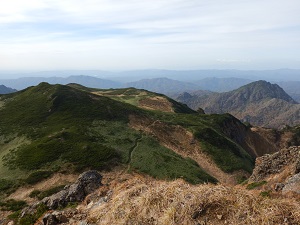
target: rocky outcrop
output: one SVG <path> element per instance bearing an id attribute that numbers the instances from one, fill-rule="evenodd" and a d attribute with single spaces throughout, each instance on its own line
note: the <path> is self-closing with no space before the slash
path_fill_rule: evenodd
<path id="1" fill-rule="evenodd" d="M 102 177 L 97 171 L 93 170 L 82 173 L 74 184 L 66 186 L 63 190 L 49 197 L 44 198 L 39 202 L 31 206 L 26 208 L 22 211 L 21 216 L 22 217 L 26 215 L 35 213 L 39 205 L 44 204 L 49 209 L 55 210 L 59 207 L 65 207 L 68 203 L 75 202 L 82 202 L 86 196 L 92 193 L 102 185 L 101 181 Z M 59 222 L 58 215 L 49 214 L 45 219 L 45 221 L 53 221 L 54 224 L 57 219 Z M 47 222 L 44 224 L 48 224 L 51 222 Z"/>
<path id="2" fill-rule="evenodd" d="M 73 184 L 69 186 L 67 186 L 61 191 L 49 197 L 44 198 L 42 201 L 49 209 L 55 209 L 59 207 L 60 206 L 64 206 L 69 202 L 79 202 L 83 201 L 86 196 L 94 191 L 101 186 L 101 183 L 102 177 L 97 171 L 91 170 L 93 171 L 88 171 L 80 175 L 77 181 Z"/>
<path id="3" fill-rule="evenodd" d="M 257 158 L 256 161 L 255 167 L 252 174 L 249 179 L 250 180 L 254 182 L 256 182 L 267 179 L 270 175 L 274 175 L 274 174 L 282 172 L 285 168 L 285 166 L 293 167 L 292 168 L 293 175 L 294 174 L 298 173 L 298 169 L 300 161 L 300 147 L 289 147 L 291 148 L 283 149 L 273 154 L 267 154 L 263 156 Z"/>
<path id="4" fill-rule="evenodd" d="M 252 174 L 248 180 L 252 182 L 268 181 L 269 184 L 273 184 L 273 188 L 276 192 L 280 191 L 284 194 L 291 192 L 300 194 L 300 146 L 296 147 L 292 147 L 285 149 L 280 150 L 280 151 L 270 155 L 268 154 L 263 156 L 256 159 L 256 164 Z"/>
<path id="5" fill-rule="evenodd" d="M 70 222 L 69 221 L 65 215 L 64 216 L 62 212 L 54 211 L 54 212 L 46 214 L 43 218 L 43 220 L 42 220 L 44 225 L 55 225 L 59 224 L 64 223 Z"/>
<path id="6" fill-rule="evenodd" d="M 300 173 L 298 173 L 288 179 L 284 185 L 283 189 L 282 190 L 283 193 L 294 192 L 300 194 Z"/>

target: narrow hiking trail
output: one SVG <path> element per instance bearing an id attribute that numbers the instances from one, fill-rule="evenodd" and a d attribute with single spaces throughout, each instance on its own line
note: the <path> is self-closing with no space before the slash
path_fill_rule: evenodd
<path id="1" fill-rule="evenodd" d="M 132 160 L 132 158 L 134 151 L 138 146 L 138 144 L 142 139 L 142 134 L 141 136 L 135 139 L 135 141 L 134 145 L 130 148 L 129 153 L 129 157 L 126 163 L 128 164 L 127 168 L 127 172 L 130 168 L 130 164 Z"/>

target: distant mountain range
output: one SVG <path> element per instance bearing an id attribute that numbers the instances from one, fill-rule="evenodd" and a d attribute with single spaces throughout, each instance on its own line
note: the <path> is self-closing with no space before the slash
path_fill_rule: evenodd
<path id="1" fill-rule="evenodd" d="M 155 78 L 151 79 L 145 79 L 134 82 L 132 82 L 125 84 L 125 86 L 130 87 L 132 87 L 140 89 L 144 89 L 155 92 L 160 93 L 166 94 L 175 93 L 200 89 L 198 85 L 191 83 L 180 81 L 174 80 L 167 78 Z"/>
<path id="2" fill-rule="evenodd" d="M 117 88 L 122 87 L 122 83 L 114 81 L 103 79 L 97 78 L 97 77 L 78 75 L 79 76 L 59 77 L 26 77 L 15 79 L 9 79 L 5 80 L 5 79 L 0 80 L 0 84 L 11 87 L 18 90 L 21 90 L 30 86 L 34 86 L 37 85 L 42 82 L 46 82 L 52 84 L 60 84 L 77 83 L 88 87 L 97 88 L 101 88 L 105 89 L 110 88 Z"/>
<path id="3" fill-rule="evenodd" d="M 3 85 L 0 85 L 0 94 L 6 94 L 16 92 L 17 90 L 7 87 Z"/>
<path id="4" fill-rule="evenodd" d="M 300 123 L 300 105 L 287 94 L 280 86 L 264 81 L 256 81 L 233 91 L 221 93 L 214 93 L 198 96 L 199 95 L 187 94 L 178 96 L 178 100 L 186 104 L 194 109 L 202 108 L 207 113 L 229 113 L 242 120 L 242 121 L 249 122 L 253 125 L 280 128 L 284 125 L 288 125 L 292 126 Z M 184 95 L 187 98 L 183 98 Z"/>
<path id="5" fill-rule="evenodd" d="M 28 72 L 16 72 L 0 71 L 0 76 L 8 78 L 25 77 L 64 77 L 77 75 L 81 75 L 94 76 L 104 79 L 109 79 L 121 82 L 123 83 L 128 82 L 136 81 L 142 79 L 165 77 L 177 80 L 186 81 L 186 82 L 195 81 L 209 77 L 215 77 L 219 78 L 234 77 L 253 80 L 268 80 L 273 82 L 282 81 L 286 81 L 290 80 L 300 81 L 300 69 L 288 69 L 266 70 L 216 70 L 218 69 L 210 70 L 170 70 L 150 69 L 147 70 L 116 71 L 90 70 L 74 70 L 52 71 Z"/>
<path id="6" fill-rule="evenodd" d="M 222 78 L 210 77 L 208 78 L 203 78 L 205 79 L 195 81 L 194 84 L 195 84 L 202 90 L 207 90 L 215 92 L 224 92 L 233 90 L 238 88 L 249 83 L 253 82 L 253 80 L 246 79 L 233 77 L 226 78 Z"/>
<path id="7" fill-rule="evenodd" d="M 42 82 L 47 82 L 51 84 L 60 84 L 77 83 L 84 86 L 95 88 L 101 88 L 105 89 L 110 88 L 131 87 L 140 88 L 156 92 L 165 94 L 173 98 L 184 92 L 198 91 L 201 90 L 216 92 L 222 92 L 231 91 L 256 80 L 259 78 L 266 77 L 268 81 L 275 80 L 280 75 L 286 79 L 294 79 L 294 81 L 273 81 L 284 89 L 292 98 L 298 102 L 300 102 L 300 80 L 297 78 L 299 70 L 285 70 L 263 71 L 249 71 L 227 70 L 176 71 L 162 70 L 144 70 L 142 71 L 111 72 L 103 71 L 58 71 L 56 76 L 48 76 L 53 74 L 53 72 L 44 72 L 28 74 L 26 75 L 34 75 L 34 77 L 26 77 L 14 79 L 0 79 L 0 84 L 19 90 L 36 85 Z M 78 74 L 79 72 L 83 74 L 85 72 L 94 76 L 78 75 L 74 75 L 67 77 L 64 75 L 71 74 Z M 261 76 L 247 76 L 247 74 L 255 74 Z M 252 79 L 239 78 L 240 76 L 249 77 Z M 145 76 L 149 79 L 137 79 Z M 223 77 L 232 75 L 237 77 Z M 109 77 L 109 79 L 105 79 L 102 77 Z M 287 71 L 287 75 L 282 74 Z M 41 75 L 41 77 L 36 77 L 36 75 Z M 165 77 L 155 77 L 160 75 Z M 274 73 L 274 77 L 270 75 Z M 210 77 L 214 75 L 216 77 Z"/>
<path id="8" fill-rule="evenodd" d="M 225 92 L 234 90 L 240 87 L 250 83 L 254 81 L 254 80 L 233 77 L 223 78 L 210 77 L 195 81 L 191 82 L 185 82 L 171 79 L 167 78 L 159 78 L 145 79 L 134 82 L 126 83 L 125 86 L 128 87 L 142 88 L 147 90 L 165 94 L 173 98 L 184 92 L 193 92 L 193 95 L 195 95 L 197 90 L 199 95 L 200 94 L 212 92 Z M 285 90 L 292 98 L 298 102 L 300 102 L 300 81 L 283 81 L 281 82 L 275 82 Z"/>
<path id="9" fill-rule="evenodd" d="M 145 79 L 134 82 L 132 82 L 125 84 L 127 87 L 131 87 L 140 88 L 160 93 L 167 94 L 171 94 L 187 91 L 203 90 L 207 90 L 215 92 L 219 92 L 230 91 L 240 87 L 246 84 L 253 82 L 254 81 L 246 79 L 238 78 L 218 78 L 215 77 L 211 78 L 207 78 L 191 82 L 185 82 L 171 79 L 167 78 L 159 78 Z"/>
<path id="10" fill-rule="evenodd" d="M 230 70 L 193 70 L 185 71 L 163 70 L 142 70 L 115 72 L 94 70 L 68 71 L 48 71 L 31 73 L 15 74 L 6 74 L 0 71 L 0 77 L 13 77 L 18 76 L 23 78 L 7 79 L 0 79 L 0 84 L 19 90 L 39 84 L 41 82 L 47 82 L 51 84 L 60 84 L 77 83 L 86 86 L 96 88 L 108 88 L 131 87 L 141 88 L 160 93 L 166 94 L 172 97 L 186 91 L 207 90 L 215 92 L 221 92 L 230 91 L 257 80 L 266 80 L 270 82 L 279 84 L 287 93 L 297 101 L 300 102 L 300 70 L 281 69 L 281 70 L 250 71 Z"/>

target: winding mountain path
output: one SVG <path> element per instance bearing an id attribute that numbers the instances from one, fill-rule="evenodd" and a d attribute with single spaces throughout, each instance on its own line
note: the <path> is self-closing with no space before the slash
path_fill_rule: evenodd
<path id="1" fill-rule="evenodd" d="M 134 145 L 130 148 L 129 152 L 129 156 L 127 161 L 126 163 L 128 164 L 127 171 L 130 169 L 130 164 L 132 160 L 132 158 L 134 151 L 138 146 L 138 144 L 142 139 L 142 134 L 141 136 L 135 139 L 135 141 Z"/>

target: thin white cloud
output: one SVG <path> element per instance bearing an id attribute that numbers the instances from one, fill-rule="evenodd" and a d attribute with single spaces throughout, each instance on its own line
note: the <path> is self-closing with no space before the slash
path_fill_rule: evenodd
<path id="1" fill-rule="evenodd" d="M 175 67 L 184 68 L 209 65 L 221 62 L 217 59 L 233 59 L 239 62 L 255 65 L 256 58 L 262 61 L 271 61 L 283 57 L 296 61 L 300 59 L 300 0 L 153 0 L 84 0 L 12 0 L 8 1 L 0 0 L 0 25 L 1 33 L 0 40 L 1 58 L 0 67 L 4 68 L 19 67 L 70 68 L 74 67 L 87 68 L 114 68 L 171 67 L 173 62 Z"/>

